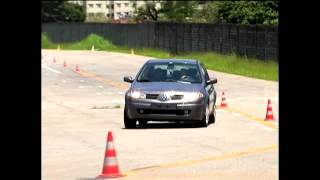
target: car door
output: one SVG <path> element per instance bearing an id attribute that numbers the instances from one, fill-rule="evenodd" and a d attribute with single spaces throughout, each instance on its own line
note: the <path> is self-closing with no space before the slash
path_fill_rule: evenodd
<path id="1" fill-rule="evenodd" d="M 214 87 L 213 84 L 205 84 L 205 88 L 209 95 L 209 107 L 210 111 L 212 111 L 214 107 L 215 101 Z M 204 77 L 205 81 L 211 80 L 210 79 L 210 78 L 206 69 L 204 65 L 201 62 L 201 68 L 204 75 Z"/>

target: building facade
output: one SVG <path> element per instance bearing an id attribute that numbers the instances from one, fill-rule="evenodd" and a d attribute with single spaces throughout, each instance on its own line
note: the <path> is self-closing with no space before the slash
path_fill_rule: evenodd
<path id="1" fill-rule="evenodd" d="M 70 2 L 85 6 L 87 16 L 87 20 L 93 17 L 101 17 L 112 20 L 116 20 L 128 18 L 132 17 L 135 10 L 135 9 L 145 5 L 149 1 L 144 1 L 126 0 L 128 1 L 123 0 L 117 1 L 118 0 L 108 1 L 83 1 L 77 0 L 79 1 L 68 1 Z M 158 8 L 160 5 L 160 3 L 157 3 Z"/>

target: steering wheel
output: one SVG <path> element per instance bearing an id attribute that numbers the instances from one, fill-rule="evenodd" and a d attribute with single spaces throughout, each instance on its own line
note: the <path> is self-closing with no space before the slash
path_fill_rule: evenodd
<path id="1" fill-rule="evenodd" d="M 182 75 L 180 79 L 190 81 L 194 81 L 195 79 L 191 76 L 187 75 L 183 75 L 183 77 Z"/>
<path id="2" fill-rule="evenodd" d="M 191 77 L 187 75 L 183 75 L 183 77 L 182 75 L 180 79 L 187 79 Z"/>

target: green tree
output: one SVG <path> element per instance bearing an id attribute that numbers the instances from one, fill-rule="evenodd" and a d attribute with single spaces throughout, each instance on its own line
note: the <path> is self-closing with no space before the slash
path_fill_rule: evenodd
<path id="1" fill-rule="evenodd" d="M 198 3 L 197 1 L 166 1 L 161 4 L 161 13 L 163 18 L 161 19 L 175 22 L 187 22 L 191 20 L 196 10 Z"/>
<path id="2" fill-rule="evenodd" d="M 219 21 L 225 23 L 248 24 L 278 24 L 278 1 L 218 1 L 215 2 L 216 10 L 216 15 Z"/>
<path id="3" fill-rule="evenodd" d="M 138 8 L 135 10 L 135 14 L 134 16 L 136 21 L 142 21 L 146 20 L 151 21 L 157 21 L 159 17 L 160 11 L 161 10 L 156 7 L 156 2 L 160 2 L 155 0 L 154 1 L 150 1 L 146 2 L 146 5 Z"/>
<path id="4" fill-rule="evenodd" d="M 202 8 L 196 10 L 192 19 L 193 22 L 212 23 L 214 23 L 218 21 L 217 14 L 217 10 L 216 3 L 214 2 L 205 2 L 202 4 Z"/>
<path id="5" fill-rule="evenodd" d="M 42 5 L 41 12 L 41 18 L 42 22 L 63 22 L 68 21 L 77 22 L 81 22 L 85 20 L 86 16 L 85 11 L 83 6 L 76 4 L 64 1 L 41 1 Z"/>

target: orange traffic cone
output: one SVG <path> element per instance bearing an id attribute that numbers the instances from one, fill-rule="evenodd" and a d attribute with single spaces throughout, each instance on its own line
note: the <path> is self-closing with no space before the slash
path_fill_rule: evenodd
<path id="1" fill-rule="evenodd" d="M 222 95 L 222 99 L 220 107 L 223 108 L 224 108 L 228 107 L 226 101 L 226 99 L 223 91 Z"/>
<path id="2" fill-rule="evenodd" d="M 271 106 L 271 102 L 269 98 L 268 101 L 266 116 L 265 121 L 275 120 L 273 116 L 272 107 Z"/>
<path id="3" fill-rule="evenodd" d="M 63 66 L 66 67 L 67 67 L 67 64 L 65 60 Z"/>
<path id="4" fill-rule="evenodd" d="M 56 63 L 56 59 L 57 58 L 53 57 L 53 63 Z"/>
<path id="5" fill-rule="evenodd" d="M 75 68 L 75 71 L 78 72 L 80 71 L 80 69 L 78 65 L 78 63 Z"/>
<path id="6" fill-rule="evenodd" d="M 96 177 L 97 178 L 115 178 L 124 176 L 126 176 L 120 173 L 117 161 L 116 155 L 116 151 L 113 144 L 113 139 L 112 132 L 109 131 L 108 133 L 107 140 L 107 144 L 105 153 L 105 157 L 103 167 L 102 172 L 103 173 Z"/>

